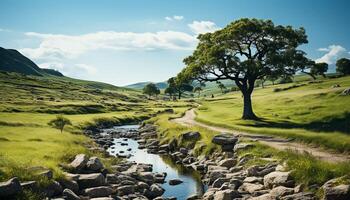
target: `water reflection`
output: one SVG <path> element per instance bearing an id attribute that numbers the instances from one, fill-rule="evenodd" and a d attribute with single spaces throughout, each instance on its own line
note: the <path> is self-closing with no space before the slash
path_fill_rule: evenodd
<path id="1" fill-rule="evenodd" d="M 193 194 L 203 195 L 205 188 L 201 182 L 199 173 L 193 170 L 190 170 L 179 164 L 175 164 L 175 162 L 168 156 L 162 155 L 150 154 L 145 150 L 138 149 L 138 144 L 135 140 L 131 139 L 121 138 L 114 138 L 114 145 L 109 148 L 108 151 L 111 155 L 127 155 L 131 154 L 132 156 L 127 160 L 131 161 L 135 161 L 137 163 L 144 163 L 153 165 L 153 172 L 160 173 L 166 172 L 167 176 L 165 180 L 166 181 L 162 186 L 165 190 L 164 197 L 177 197 L 178 200 L 184 199 Z M 184 182 L 178 185 L 172 186 L 168 185 L 168 180 L 177 178 L 175 179 L 180 179 Z"/>

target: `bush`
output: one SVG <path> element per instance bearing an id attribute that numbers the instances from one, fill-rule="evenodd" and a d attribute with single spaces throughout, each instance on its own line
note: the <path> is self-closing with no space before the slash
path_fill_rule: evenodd
<path id="1" fill-rule="evenodd" d="M 61 132 L 62 133 L 65 126 L 68 125 L 72 125 L 71 121 L 68 119 L 60 115 L 55 118 L 56 119 L 51 120 L 48 124 L 54 128 L 59 129 Z"/>

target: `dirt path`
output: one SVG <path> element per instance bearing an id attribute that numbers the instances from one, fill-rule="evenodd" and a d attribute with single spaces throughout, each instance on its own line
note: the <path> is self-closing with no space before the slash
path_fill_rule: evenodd
<path id="1" fill-rule="evenodd" d="M 187 126 L 194 126 L 192 125 L 200 126 L 207 129 L 219 132 L 224 132 L 231 133 L 238 136 L 257 140 L 261 143 L 269 146 L 279 150 L 284 150 L 291 149 L 301 153 L 307 152 L 320 159 L 331 162 L 341 162 L 350 160 L 350 156 L 348 155 L 332 153 L 321 149 L 312 147 L 286 139 L 272 136 L 252 134 L 251 133 L 236 131 L 220 127 L 208 125 L 200 122 L 195 121 L 196 113 L 195 115 L 194 109 L 189 109 L 183 117 L 174 119 L 171 121 Z"/>

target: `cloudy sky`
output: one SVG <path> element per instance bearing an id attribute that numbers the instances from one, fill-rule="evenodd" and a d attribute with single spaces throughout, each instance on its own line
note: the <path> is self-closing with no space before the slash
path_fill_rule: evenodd
<path id="1" fill-rule="evenodd" d="M 0 0 L 0 47 L 16 49 L 34 61 L 41 67 L 56 69 L 71 77 L 100 81 L 120 85 L 144 81 L 163 81 L 174 75 L 184 67 L 182 60 L 192 52 L 197 43 L 196 36 L 201 33 L 210 32 L 220 29 L 229 23 L 242 17 L 272 19 L 276 24 L 289 25 L 296 27 L 305 27 L 309 38 L 309 44 L 300 47 L 307 52 L 309 57 L 319 62 L 327 62 L 332 66 L 339 57 L 350 57 L 350 31 L 349 24 L 350 14 L 349 10 L 350 4 L 348 0 L 321 0 L 317 1 L 293 0 L 268 0 L 264 1 L 256 0 L 243 1 L 239 0 L 178 0 L 174 1 L 154 0 L 73 0 L 48 1 L 44 0 Z"/>

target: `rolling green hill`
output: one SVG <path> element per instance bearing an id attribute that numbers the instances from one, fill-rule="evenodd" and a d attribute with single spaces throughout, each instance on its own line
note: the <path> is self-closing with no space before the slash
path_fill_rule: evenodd
<path id="1" fill-rule="evenodd" d="M 153 82 L 138 82 L 140 83 L 136 83 L 125 86 L 127 88 L 136 89 L 140 90 L 144 88 L 147 84 L 151 83 Z M 165 82 L 159 82 L 154 84 L 160 89 L 165 89 L 167 87 L 167 83 Z"/>
<path id="2" fill-rule="evenodd" d="M 51 69 L 44 69 L 39 67 L 32 61 L 26 57 L 16 50 L 12 49 L 5 49 L 1 47 L 0 48 L 0 71 L 13 72 L 15 72 L 27 75 L 42 76 L 50 75 L 57 76 L 63 76 L 63 74 L 55 70 Z"/>

